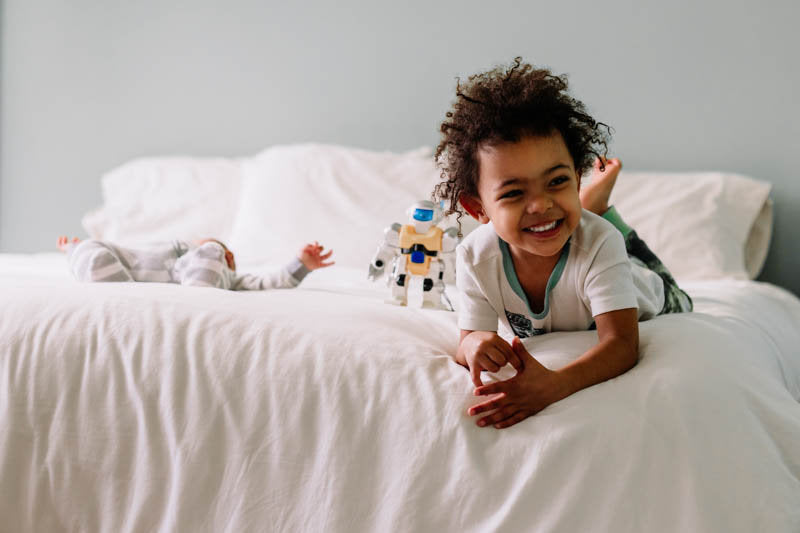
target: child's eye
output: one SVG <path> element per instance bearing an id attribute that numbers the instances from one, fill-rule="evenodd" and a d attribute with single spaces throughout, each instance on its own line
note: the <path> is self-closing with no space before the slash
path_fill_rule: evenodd
<path id="1" fill-rule="evenodd" d="M 499 199 L 503 199 L 516 197 L 522 194 L 522 191 L 518 190 L 511 190 L 502 194 L 499 198 Z"/>
<path id="2" fill-rule="evenodd" d="M 561 185 L 569 181 L 569 178 L 565 176 L 559 176 L 550 181 L 550 186 L 556 186 Z"/>

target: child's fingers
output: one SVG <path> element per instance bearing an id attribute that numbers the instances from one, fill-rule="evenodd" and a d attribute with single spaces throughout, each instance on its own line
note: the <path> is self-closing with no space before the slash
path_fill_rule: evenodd
<path id="1" fill-rule="evenodd" d="M 524 371 L 524 363 L 522 359 L 514 351 L 513 356 L 509 357 L 509 362 L 512 366 L 514 368 L 519 372 Z"/>
<path id="2" fill-rule="evenodd" d="M 533 360 L 535 360 L 528 350 L 525 347 L 521 340 L 516 336 L 512 342 L 512 349 L 515 353 L 523 362 Z"/>
<path id="3" fill-rule="evenodd" d="M 505 392 L 506 385 L 506 381 L 499 381 L 486 385 L 479 386 L 474 390 L 473 394 L 477 396 L 482 396 L 496 394 L 500 393 Z"/>
<path id="4" fill-rule="evenodd" d="M 506 342 L 499 346 L 495 345 L 486 352 L 491 355 L 493 362 L 498 365 L 498 369 L 510 363 L 516 370 L 521 370 L 522 366 L 521 361 L 515 352 Z M 494 372 L 496 370 L 490 370 Z"/>
<path id="5" fill-rule="evenodd" d="M 479 356 L 478 360 L 483 368 L 491 372 L 497 372 L 501 367 L 505 365 L 505 361 L 499 362 L 495 361 L 493 357 L 490 357 L 489 350 Z M 495 358 L 500 359 L 500 357 L 495 353 Z"/>
<path id="6" fill-rule="evenodd" d="M 504 428 L 509 427 L 527 418 L 530 414 L 522 411 L 518 411 L 510 417 L 498 422 L 494 424 L 495 428 L 500 429 Z"/>
<path id="7" fill-rule="evenodd" d="M 524 362 L 517 352 L 513 346 L 507 346 L 503 348 L 506 359 L 518 372 L 524 370 Z"/>
<path id="8" fill-rule="evenodd" d="M 487 401 L 473 406 L 469 408 L 468 413 L 471 417 L 472 416 L 485 412 L 500 408 L 508 401 L 506 396 L 504 394 L 497 397 L 498 398 L 493 398 Z"/>
<path id="9" fill-rule="evenodd" d="M 476 363 L 470 367 L 470 372 L 473 384 L 477 387 L 483 386 L 480 376 L 482 370 L 481 366 Z"/>
<path id="10" fill-rule="evenodd" d="M 485 352 L 484 352 L 491 362 L 497 365 L 497 369 L 486 369 L 494 372 L 504 366 L 509 362 L 509 358 L 514 356 L 513 351 L 503 340 L 501 345 L 491 344 L 485 347 Z"/>
<path id="11" fill-rule="evenodd" d="M 511 404 L 500 408 L 494 412 L 478 420 L 477 423 L 480 426 L 492 425 L 500 423 L 516 415 L 519 411 L 519 406 Z"/>
<path id="12" fill-rule="evenodd" d="M 523 362 L 527 366 L 534 371 L 548 370 L 541 363 L 528 352 L 523 343 L 517 338 L 513 343 L 513 348 L 517 355 Z"/>
<path id="13" fill-rule="evenodd" d="M 320 259 L 323 260 L 327 259 L 328 258 L 332 255 L 333 251 L 331 250 L 330 249 L 327 253 L 323 254 L 320 255 Z"/>
<path id="14" fill-rule="evenodd" d="M 525 356 L 530 355 L 519 337 L 515 336 L 512 340 L 511 344 L 511 348 L 513 352 L 517 355 Z"/>

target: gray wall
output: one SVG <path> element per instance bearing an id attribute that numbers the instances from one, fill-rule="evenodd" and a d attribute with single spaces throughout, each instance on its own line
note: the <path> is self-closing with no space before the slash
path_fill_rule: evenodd
<path id="1" fill-rule="evenodd" d="M 800 223 L 800 182 L 794 174 L 794 153 L 800 148 L 798 3 L 794 0 L 759 1 L 670 1 L 496 2 L 474 1 L 386 2 L 350 0 L 339 2 L 190 1 L 106 1 L 4 0 L 2 18 L 0 109 L 0 250 L 8 252 L 52 250 L 56 234 L 81 234 L 80 216 L 100 203 L 99 175 L 134 156 L 151 155 L 241 156 L 275 143 L 324 141 L 375 149 L 405 149 L 437 143 L 437 126 L 452 98 L 455 79 L 519 56 L 570 75 L 573 90 L 597 117 L 616 128 L 613 150 L 631 170 L 728 170 L 773 182 L 777 217 L 772 249 L 762 278 L 800 292 L 800 254 L 792 236 Z"/>

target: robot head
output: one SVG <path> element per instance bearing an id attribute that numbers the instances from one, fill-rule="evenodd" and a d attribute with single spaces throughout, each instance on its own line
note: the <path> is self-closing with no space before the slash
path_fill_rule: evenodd
<path id="1" fill-rule="evenodd" d="M 417 202 L 410 206 L 406 212 L 409 218 L 416 225 L 432 226 L 438 223 L 442 218 L 442 210 L 439 205 L 427 200 L 423 200 Z"/>

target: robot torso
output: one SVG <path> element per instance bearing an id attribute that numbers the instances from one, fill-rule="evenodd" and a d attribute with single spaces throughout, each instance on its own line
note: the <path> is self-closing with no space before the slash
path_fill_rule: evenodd
<path id="1" fill-rule="evenodd" d="M 414 225 L 402 225 L 399 235 L 399 245 L 401 252 L 405 257 L 406 265 L 406 270 L 411 274 L 425 277 L 429 270 L 431 258 L 436 256 L 442 248 L 442 238 L 443 230 L 436 226 L 431 227 L 426 233 L 417 233 Z"/>

